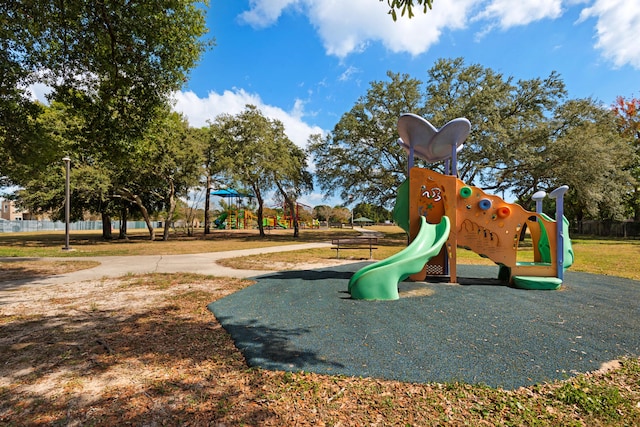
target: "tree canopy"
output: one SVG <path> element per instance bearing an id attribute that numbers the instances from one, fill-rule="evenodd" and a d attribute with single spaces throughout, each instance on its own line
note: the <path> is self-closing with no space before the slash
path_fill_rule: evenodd
<path id="1" fill-rule="evenodd" d="M 621 134 L 632 147 L 632 156 L 631 160 L 630 171 L 635 181 L 635 186 L 632 187 L 626 196 L 626 201 L 633 213 L 633 217 L 636 221 L 640 221 L 640 99 L 633 97 L 628 99 L 620 95 L 612 106 L 612 108 L 616 116 L 616 123 Z"/>
<path id="2" fill-rule="evenodd" d="M 312 189 L 312 176 L 307 170 L 307 154 L 293 143 L 285 134 L 283 124 L 278 120 L 266 118 L 255 105 L 247 105 L 244 111 L 236 115 L 220 115 L 211 124 L 211 134 L 221 146 L 222 152 L 220 162 L 225 165 L 225 174 L 231 182 L 239 183 L 243 187 L 251 190 L 258 203 L 257 218 L 260 235 L 264 236 L 263 222 L 265 198 L 270 191 L 277 190 L 291 211 L 295 212 L 295 202 L 299 196 Z M 298 235 L 297 221 L 294 217 L 294 237 Z"/>
<path id="3" fill-rule="evenodd" d="M 131 158 L 144 151 L 149 129 L 166 113 L 172 92 L 181 88 L 203 52 L 213 43 L 203 38 L 206 32 L 204 10 L 196 1 L 170 0 L 127 2 L 92 2 L 84 0 L 55 1 L 51 0 L 17 0 L 0 4 L 0 69 L 4 70 L 0 88 L 0 152 L 6 160 L 0 166 L 0 175 L 6 183 L 29 187 L 29 181 L 47 175 L 63 156 L 68 155 L 74 168 L 90 175 L 95 182 L 97 195 L 87 208 L 101 210 L 105 224 L 105 237 L 110 234 L 110 215 L 115 208 L 112 196 L 115 188 L 126 188 L 132 184 L 123 182 L 123 176 L 131 180 L 135 175 L 121 173 L 132 165 Z M 31 100 L 28 86 L 38 83 L 52 89 L 48 96 L 52 109 Z M 56 121 L 56 115 L 65 119 Z"/>
<path id="4" fill-rule="evenodd" d="M 417 113 L 438 128 L 454 118 L 464 117 L 472 123 L 471 132 L 458 156 L 458 175 L 467 183 L 500 193 L 511 193 L 528 208 L 531 194 L 539 190 L 550 191 L 563 183 L 572 186 L 567 198 L 570 215 L 576 218 L 621 218 L 625 216 L 625 203 L 635 181 L 632 171 L 636 155 L 631 145 L 616 128 L 616 117 L 611 111 L 592 99 L 575 100 L 567 99 L 564 83 L 558 74 L 553 72 L 547 77 L 516 81 L 489 68 L 475 64 L 467 65 L 462 58 L 438 60 L 428 72 L 425 83 L 413 77 L 389 72 L 387 81 L 372 81 L 366 94 L 357 100 L 351 110 L 344 114 L 331 132 L 324 137 L 315 134 L 310 140 L 310 150 L 317 164 L 317 180 L 326 195 L 338 194 L 345 200 L 368 203 L 389 208 L 395 199 L 395 191 L 406 176 L 407 158 L 397 143 L 397 121 L 402 113 Z M 441 168 L 442 164 L 434 164 L 427 167 Z"/>

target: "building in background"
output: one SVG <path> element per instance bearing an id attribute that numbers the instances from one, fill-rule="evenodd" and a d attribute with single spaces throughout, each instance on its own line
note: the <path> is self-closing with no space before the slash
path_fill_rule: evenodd
<path id="1" fill-rule="evenodd" d="M 16 207 L 15 202 L 8 200 L 1 200 L 1 207 L 2 213 L 1 211 L 0 217 L 3 219 L 12 221 L 17 220 L 23 220 L 23 212 Z"/>
<path id="2" fill-rule="evenodd" d="M 32 214 L 17 207 L 16 203 L 12 200 L 0 199 L 0 210 L 1 208 L 0 217 L 2 219 L 11 221 L 32 220 L 38 219 Z"/>

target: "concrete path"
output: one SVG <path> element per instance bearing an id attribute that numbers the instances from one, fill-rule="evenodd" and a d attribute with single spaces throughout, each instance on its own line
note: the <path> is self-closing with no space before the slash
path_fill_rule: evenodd
<path id="1" fill-rule="evenodd" d="M 82 260 L 93 260 L 102 263 L 96 267 L 44 278 L 11 281 L 11 285 L 38 285 L 59 284 L 114 277 L 119 277 L 129 274 L 164 273 L 175 273 L 180 272 L 239 278 L 253 277 L 273 273 L 273 270 L 237 270 L 220 265 L 215 262 L 222 259 L 270 253 L 331 247 L 330 243 L 307 243 L 303 244 L 278 246 L 221 252 L 215 252 L 195 254 L 173 255 L 116 256 L 88 257 L 75 258 Z M 67 257 L 63 258 L 29 258 L 27 259 L 58 260 L 70 261 L 74 259 Z M 0 261 L 15 260 L 17 258 L 5 258 Z"/>

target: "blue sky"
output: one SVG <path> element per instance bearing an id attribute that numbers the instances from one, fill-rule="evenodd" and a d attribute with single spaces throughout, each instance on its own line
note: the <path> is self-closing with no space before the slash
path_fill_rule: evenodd
<path id="1" fill-rule="evenodd" d="M 210 0 L 207 19 L 210 35 L 216 39 L 216 46 L 205 54 L 182 91 L 176 94 L 176 110 L 185 114 L 192 126 L 206 126 L 206 121 L 222 113 L 239 114 L 247 103 L 257 105 L 265 115 L 283 121 L 289 138 L 304 148 L 309 134 L 328 132 L 367 90 L 371 82 L 385 80 L 387 71 L 405 73 L 422 80 L 427 80 L 426 72 L 438 58 L 464 57 L 467 65 L 476 63 L 517 79 L 545 78 L 552 71 L 560 72 L 571 98 L 593 97 L 606 105 L 612 104 L 616 96 L 640 96 L 640 3 L 636 0 L 435 0 L 433 9 L 425 15 L 418 13 L 414 19 L 399 18 L 395 23 L 387 13 L 387 2 L 375 0 L 238 0 L 230 1 Z M 313 206 L 324 202 L 319 192 L 303 197 L 303 202 Z M 339 203 L 337 199 L 329 199 L 328 204 Z"/>

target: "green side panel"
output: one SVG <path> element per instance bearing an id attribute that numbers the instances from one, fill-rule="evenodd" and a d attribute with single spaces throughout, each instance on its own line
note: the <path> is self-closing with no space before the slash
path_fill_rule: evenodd
<path id="1" fill-rule="evenodd" d="M 563 221 L 564 249 L 563 247 L 564 253 L 564 259 L 563 266 L 565 270 L 569 268 L 573 263 L 574 261 L 574 252 L 572 247 L 572 243 L 569 237 L 569 220 L 563 216 Z"/>
<path id="2" fill-rule="evenodd" d="M 398 188 L 395 206 L 392 212 L 392 217 L 395 223 L 403 229 L 408 234 L 410 233 L 409 222 L 409 205 L 410 183 L 409 179 L 406 179 Z"/>
<path id="3" fill-rule="evenodd" d="M 540 226 L 541 230 L 540 238 L 538 243 L 538 247 L 540 254 L 542 263 L 551 263 L 551 251 L 548 234 L 545 227 L 543 222 L 540 222 Z M 539 214 L 546 220 L 553 221 L 553 219 L 543 213 Z"/>
<path id="4" fill-rule="evenodd" d="M 563 268 L 566 270 L 574 263 L 574 253 L 569 235 L 569 220 L 563 215 L 563 239 L 564 243 L 563 248 Z M 541 234 L 540 241 L 538 245 L 541 256 L 541 261 L 547 263 L 551 262 L 549 239 L 545 228 L 541 225 Z M 554 220 L 542 212 L 541 216 L 550 221 L 554 221 Z"/>
<path id="5" fill-rule="evenodd" d="M 555 290 L 559 289 L 562 283 L 561 279 L 554 277 L 546 277 L 524 276 L 513 276 L 513 282 L 514 286 L 521 289 L 532 290 Z"/>
<path id="6" fill-rule="evenodd" d="M 398 289 L 398 283 L 410 276 L 421 271 L 428 260 L 439 253 L 442 246 L 446 243 L 450 230 L 450 222 L 448 217 L 444 216 L 439 224 L 427 224 L 425 217 L 421 217 L 421 226 L 416 238 L 402 251 L 385 259 L 366 266 L 354 274 L 349 283 L 348 289 L 353 299 L 378 300 L 393 300 L 399 298 Z"/>

